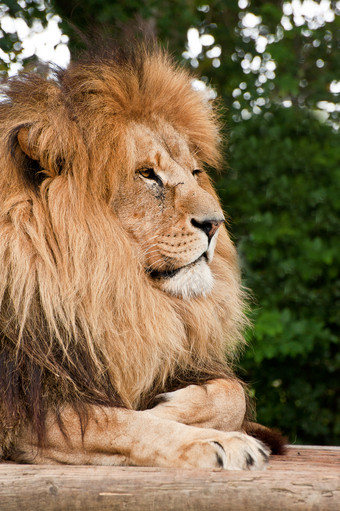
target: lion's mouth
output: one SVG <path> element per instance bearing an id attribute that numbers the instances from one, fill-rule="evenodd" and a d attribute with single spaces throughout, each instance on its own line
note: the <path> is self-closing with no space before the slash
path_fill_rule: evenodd
<path id="1" fill-rule="evenodd" d="M 162 271 L 157 270 L 150 268 L 146 268 L 146 272 L 151 278 L 156 279 L 169 279 L 173 277 L 181 271 L 181 270 L 190 268 L 197 264 L 200 260 L 205 259 L 207 262 L 207 255 L 205 252 L 194 261 L 188 264 L 178 268 L 173 269 L 169 269 Z"/>

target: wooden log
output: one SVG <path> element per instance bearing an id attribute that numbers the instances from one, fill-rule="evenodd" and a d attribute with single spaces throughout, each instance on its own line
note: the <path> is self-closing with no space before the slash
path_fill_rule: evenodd
<path id="1" fill-rule="evenodd" d="M 272 511 L 276 510 L 333 511 L 340 510 L 340 448 L 318 449 L 297 447 L 289 449 L 288 454 L 282 457 L 272 457 L 268 470 L 261 472 L 190 470 L 124 467 L 64 466 L 57 465 L 45 466 L 0 464 L 0 510 L 9 511 L 16 510 L 31 511 L 77 510 L 144 511 L 223 511 Z"/>

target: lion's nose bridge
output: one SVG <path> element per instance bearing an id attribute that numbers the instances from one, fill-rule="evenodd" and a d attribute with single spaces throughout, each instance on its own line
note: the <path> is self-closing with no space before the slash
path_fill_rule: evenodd
<path id="1" fill-rule="evenodd" d="M 219 205 L 219 204 L 213 196 L 201 188 L 197 187 L 197 189 L 189 191 L 183 199 L 182 199 L 188 222 L 190 222 L 192 226 L 203 231 L 207 236 L 209 240 L 211 239 L 225 219 L 222 210 Z"/>

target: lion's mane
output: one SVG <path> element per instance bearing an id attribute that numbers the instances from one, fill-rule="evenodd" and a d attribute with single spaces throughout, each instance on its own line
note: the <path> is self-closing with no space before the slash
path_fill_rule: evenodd
<path id="1" fill-rule="evenodd" d="M 154 286 L 146 274 L 129 236 L 123 229 L 114 213 L 114 204 L 119 202 L 120 184 L 127 174 L 135 170 L 124 136 L 130 120 L 148 123 L 157 118 L 165 119 L 190 140 L 192 148 L 207 165 L 216 165 L 219 160 L 219 126 L 214 109 L 201 93 L 192 89 L 192 77 L 184 69 L 178 69 L 163 51 L 140 46 L 130 50 L 116 50 L 100 57 L 85 59 L 56 74 L 53 79 L 33 74 L 23 74 L 8 81 L 3 86 L 4 98 L 0 106 L 0 269 L 0 440 L 5 455 L 22 423 L 30 422 L 42 438 L 47 410 L 52 410 L 58 415 L 64 403 L 70 404 L 82 414 L 88 403 L 143 408 L 156 393 L 173 388 L 183 382 L 194 382 L 229 373 L 225 360 L 226 353 L 232 359 L 242 341 L 242 300 L 235 251 L 225 229 L 221 229 L 212 267 L 215 278 L 214 290 L 207 296 L 186 301 L 166 294 Z M 29 150 L 25 155 L 18 142 L 18 135 L 27 128 Z M 204 187 L 215 194 L 208 182 Z"/>

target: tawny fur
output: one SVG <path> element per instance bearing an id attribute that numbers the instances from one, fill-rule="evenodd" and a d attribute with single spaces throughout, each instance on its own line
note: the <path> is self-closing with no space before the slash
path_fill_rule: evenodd
<path id="1" fill-rule="evenodd" d="M 1 135 L 0 140 L 0 324 L 1 328 L 0 377 L 0 441 L 4 456 L 11 457 L 19 434 L 29 425 L 44 444 L 46 417 L 54 416 L 63 432 L 62 410 L 68 407 L 78 413 L 85 425 L 87 413 L 93 406 L 120 407 L 136 410 L 144 409 L 156 395 L 185 385 L 223 377 L 233 379 L 231 365 L 243 341 L 242 331 L 245 322 L 236 253 L 225 228 L 221 227 L 213 260 L 210 265 L 214 283 L 211 293 L 186 300 L 166 293 L 152 282 L 145 268 L 145 247 L 132 238 L 118 214 L 125 206 L 125 191 L 134 185 L 137 162 L 133 146 L 133 126 L 163 134 L 173 131 L 184 141 L 198 164 L 216 166 L 219 162 L 219 125 L 214 108 L 202 94 L 193 90 L 190 74 L 174 65 L 167 55 L 157 48 L 149 50 L 142 46 L 132 51 L 121 52 L 74 64 L 51 80 L 32 74 L 12 78 L 4 85 L 5 99 L 0 108 Z M 199 185 L 218 203 L 207 175 L 202 174 Z M 127 212 L 134 208 L 137 217 L 139 205 L 129 202 Z"/>

